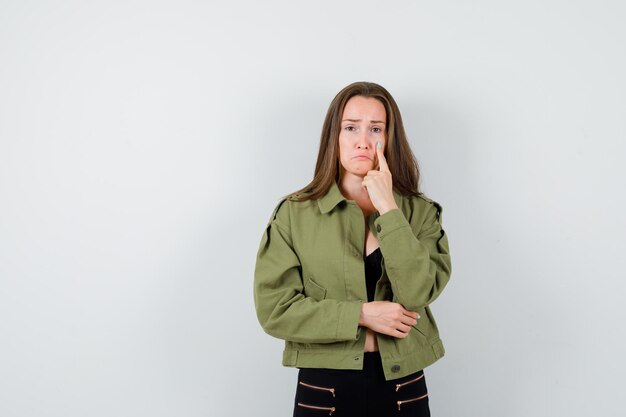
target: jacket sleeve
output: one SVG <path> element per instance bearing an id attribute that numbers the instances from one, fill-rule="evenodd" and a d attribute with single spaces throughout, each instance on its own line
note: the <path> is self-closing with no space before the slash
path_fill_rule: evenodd
<path id="1" fill-rule="evenodd" d="M 265 332 L 279 339 L 302 343 L 328 343 L 357 339 L 359 334 L 359 322 L 362 300 L 348 301 L 329 299 L 317 299 L 306 295 L 301 272 L 302 270 L 298 255 L 294 250 L 290 232 L 289 207 L 290 201 L 278 206 L 262 237 L 257 254 L 254 277 L 254 299 L 257 317 Z"/>
<path id="2" fill-rule="evenodd" d="M 451 269 L 451 261 L 447 236 L 442 227 L 441 221 L 442 207 L 437 203 L 431 200 L 427 205 L 427 209 L 423 219 L 414 219 L 422 225 L 411 225 L 400 209 L 391 210 L 378 217 L 375 222 L 378 232 L 379 245 L 383 254 L 385 268 L 390 281 L 395 300 L 408 310 L 416 311 L 429 305 L 438 297 L 450 279 Z"/>

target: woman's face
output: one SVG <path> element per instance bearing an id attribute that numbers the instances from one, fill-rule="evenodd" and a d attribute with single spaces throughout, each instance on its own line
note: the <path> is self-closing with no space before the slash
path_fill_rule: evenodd
<path id="1" fill-rule="evenodd" d="M 377 140 L 381 142 L 384 152 L 386 143 L 386 112 L 382 103 L 378 99 L 359 96 L 354 96 L 346 103 L 343 113 L 339 138 L 339 148 L 342 176 L 347 173 L 362 177 L 366 175 L 368 171 L 378 168 L 378 159 L 376 153 Z"/>

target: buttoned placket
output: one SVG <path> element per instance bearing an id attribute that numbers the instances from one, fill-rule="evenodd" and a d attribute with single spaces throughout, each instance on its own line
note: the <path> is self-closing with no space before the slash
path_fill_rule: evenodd
<path id="1" fill-rule="evenodd" d="M 365 234 L 362 211 L 354 201 L 347 201 L 347 212 L 349 215 L 347 240 L 346 244 L 347 256 L 344 261 L 344 279 L 347 294 L 352 294 L 367 303 L 367 294 L 365 280 L 360 278 L 365 276 L 365 272 L 363 260 L 363 253 L 365 241 Z M 353 276 L 356 270 L 359 277 Z"/>
<path id="2" fill-rule="evenodd" d="M 344 282 L 346 286 L 346 293 L 356 295 L 361 300 L 367 301 L 367 294 L 365 280 L 365 272 L 363 258 L 363 253 L 365 246 L 365 234 L 362 210 L 353 200 L 347 200 L 344 196 L 341 200 L 347 203 L 348 219 L 348 231 L 344 254 Z M 386 370 L 389 365 L 391 373 L 396 373 L 400 371 L 400 365 L 396 363 L 392 364 L 388 363 L 386 352 L 387 343 L 382 343 L 378 338 L 378 345 L 383 365 Z M 382 230 L 381 224 L 375 225 L 375 222 L 381 214 L 377 211 L 369 216 L 367 220 L 369 228 L 379 241 L 379 234 Z M 376 286 L 375 295 L 375 300 L 383 300 L 385 295 L 381 293 L 383 285 L 380 285 L 380 279 Z M 332 187 L 332 192 L 328 195 L 337 198 L 337 194 L 341 195 L 336 182 Z M 394 198 L 398 206 L 401 207 L 401 196 L 394 191 Z M 353 274 L 355 269 L 359 270 L 360 277 L 351 277 L 351 269 Z M 358 259 L 361 268 L 349 268 Z M 385 269 L 383 256 L 382 263 L 382 278 Z M 362 354 L 353 358 L 356 360 L 362 360 Z M 325 212 L 333 207 L 325 209 L 323 205 L 319 206 Z M 366 340 L 363 334 L 363 343 Z"/>

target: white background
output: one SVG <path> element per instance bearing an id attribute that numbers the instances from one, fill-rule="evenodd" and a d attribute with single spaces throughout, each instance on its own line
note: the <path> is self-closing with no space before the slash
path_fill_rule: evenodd
<path id="1" fill-rule="evenodd" d="M 335 93 L 357 79 L 382 83 L 396 98 L 423 175 L 423 191 L 443 205 L 443 224 L 449 236 L 454 272 L 449 286 L 433 307 L 448 354 L 426 371 L 433 416 L 621 416 L 626 361 L 623 322 L 625 251 L 626 59 L 626 7 L 622 1 L 529 0 L 525 1 L 232 1 L 19 1 L 0 1 L 0 413 L 3 417 L 196 416 L 291 416 L 297 370 L 280 366 L 282 342 L 265 334 L 255 319 L 252 295 L 254 261 L 262 232 L 279 197 L 305 185 L 312 178 L 323 117 Z"/>

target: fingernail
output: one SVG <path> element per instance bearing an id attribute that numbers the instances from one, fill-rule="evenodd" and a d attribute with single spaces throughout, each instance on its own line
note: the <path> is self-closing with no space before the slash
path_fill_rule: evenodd
<path id="1" fill-rule="evenodd" d="M 418 314 L 417 317 L 419 319 L 422 317 Z"/>
<path id="2" fill-rule="evenodd" d="M 382 145 L 380 141 L 377 141 L 377 146 L 379 149 L 382 148 Z"/>

